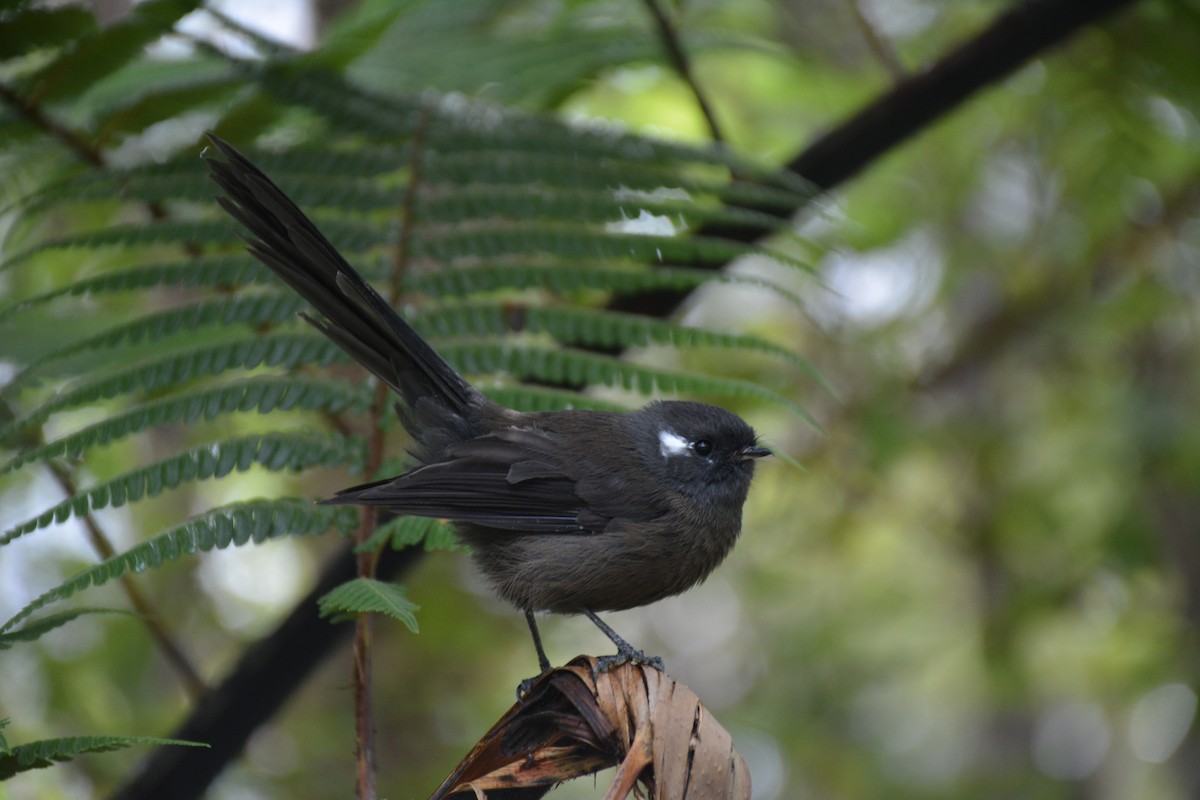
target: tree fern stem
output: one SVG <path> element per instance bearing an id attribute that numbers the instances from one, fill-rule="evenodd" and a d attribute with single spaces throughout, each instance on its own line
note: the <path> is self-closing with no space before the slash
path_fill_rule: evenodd
<path id="1" fill-rule="evenodd" d="M 393 257 L 387 296 L 390 303 L 394 305 L 398 300 L 402 290 L 403 277 L 407 268 L 411 233 L 415 225 L 414 212 L 418 188 L 421 181 L 421 170 L 425 139 L 433 115 L 429 108 L 422 107 L 411 141 L 411 148 L 408 164 L 408 177 L 400 211 L 401 218 L 398 234 L 393 252 Z"/>
<path id="2" fill-rule="evenodd" d="M 374 738 L 371 646 L 373 619 L 372 614 L 359 614 L 356 620 L 353 647 L 353 676 L 356 741 L 356 797 L 360 800 L 375 800 L 377 796 Z M 369 436 L 366 469 L 366 475 L 375 476 L 383 463 L 384 453 L 384 433 L 381 422 L 389 407 L 388 387 L 380 381 L 377 385 L 369 417 L 371 427 Z M 379 521 L 376 507 L 364 507 L 355 542 L 360 545 L 372 537 Z M 379 553 L 364 550 L 356 554 L 356 571 L 359 578 L 374 578 Z"/>
<path id="3" fill-rule="evenodd" d="M 370 647 L 373 622 L 373 614 L 359 614 L 356 619 L 353 647 L 353 676 L 356 730 L 356 795 L 359 800 L 375 800 L 377 796 L 373 714 L 372 709 L 372 668 Z M 369 576 L 374 574 L 374 560 L 371 553 L 361 553 L 357 555 L 359 576 Z M 364 509 L 364 522 L 360 529 L 368 534 L 375 528 L 376 513 L 374 509 Z"/>
<path id="4" fill-rule="evenodd" d="M 194 701 L 200 698 L 207 688 L 203 680 L 181 647 L 162 624 L 156 611 L 140 590 L 131 574 L 126 573 L 119 580 L 131 606 L 138 614 L 167 661 L 178 674 L 189 697 Z M 108 560 L 117 554 L 108 537 L 101 529 L 93 514 L 89 513 L 81 517 L 92 546 L 102 560 Z M 74 480 L 68 470 L 59 463 L 51 459 L 47 463 L 53 476 L 67 497 L 74 497 L 77 492 Z"/>
<path id="5" fill-rule="evenodd" d="M 359 800 L 373 800 L 377 797 L 373 715 L 371 645 L 373 618 L 371 614 L 360 614 L 356 621 L 353 649 L 353 676 L 356 741 L 356 792 Z M 392 306 L 398 301 L 403 274 L 407 263 L 409 238 L 412 226 L 416 187 L 419 182 L 423 138 L 431 116 L 429 110 L 423 110 L 413 138 L 408 181 L 402 203 L 399 231 L 393 251 L 392 269 L 385 296 Z M 374 478 L 383 464 L 385 437 L 382 421 L 391 408 L 388 386 L 377 381 L 369 418 L 370 424 L 365 474 Z M 376 506 L 362 509 L 362 520 L 355 541 L 361 546 L 373 536 L 379 519 Z M 364 550 L 356 554 L 356 571 L 359 578 L 373 578 L 381 551 Z"/>

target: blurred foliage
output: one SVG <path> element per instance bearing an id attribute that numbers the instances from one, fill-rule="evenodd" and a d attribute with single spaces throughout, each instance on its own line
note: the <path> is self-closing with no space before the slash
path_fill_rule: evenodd
<path id="1" fill-rule="evenodd" d="M 687 595 L 608 620 L 638 646 L 656 652 L 719 715 L 749 763 L 757 797 L 1190 797 L 1200 793 L 1196 627 L 1200 614 L 1200 349 L 1196 348 L 1200 278 L 1200 8 L 1194 0 L 1146 0 L 1026 66 L 884 157 L 768 244 L 818 267 L 819 282 L 751 253 L 733 262 L 730 281 L 703 286 L 680 313 L 683 323 L 758 335 L 805 355 L 837 390 L 836 398 L 764 353 L 669 348 L 655 339 L 635 348 L 639 365 L 749 380 L 795 400 L 820 422 L 820 433 L 777 404 L 751 397 L 723 400 L 805 465 L 764 464 L 750 498 L 743 542 L 712 580 Z M 394 3 L 361 2 L 323 31 L 311 61 L 390 98 L 430 88 L 576 119 L 600 117 L 674 141 L 703 142 L 706 128 L 689 91 L 664 62 L 645 8 L 637 2 L 534 2 Z M 697 75 L 736 151 L 779 163 L 892 84 L 879 41 L 902 67 L 915 71 L 975 33 L 1008 5 L 998 2 L 804 0 L 740 3 L 709 1 L 671 6 Z M 513 686 L 535 668 L 522 619 L 486 596 L 459 553 L 435 553 L 404 583 L 422 632 L 380 621 L 375 648 L 381 793 L 398 798 L 427 794 L 509 703 Z M 104 30 L 112 49 L 86 84 L 61 85 L 47 100 L 63 128 L 84 130 L 112 168 L 173 156 L 213 120 L 275 149 L 324 135 L 328 122 L 250 89 L 229 61 L 201 47 L 115 63 L 174 25 L 188 3 L 142 3 L 135 18 Z M 93 614 L 0 653 L 0 709 L 12 744 L 81 732 L 168 735 L 189 706 L 184 690 L 137 618 Z M 155 610 L 211 681 L 308 588 L 321 557 L 337 542 L 330 537 L 205 554 L 138 577 Z M 332 660 L 211 791 L 213 798 L 348 795 L 353 775 L 348 656 Z M 123 550 L 193 514 L 248 497 L 321 496 L 348 483 L 346 475 L 256 471 L 226 482 L 192 483 L 161 498 L 96 514 Z M 41 530 L 0 550 L 0 618 L 95 560 L 76 524 Z M 67 313 L 29 313 L 0 331 L 7 371 L 146 311 L 144 292 L 82 300 Z M 10 103 L 0 120 L 5 207 L 71 175 L 83 192 L 86 156 L 30 125 Z M 0 790 L 18 798 L 87 797 L 107 792 L 136 766 L 136 750 L 20 775 Z M 123 266 L 121 251 L 92 246 L 40 253 L 35 268 L 0 270 L 5 298 L 25 299 Z M 4 264 L 36 240 L 145 219 L 113 201 L 59 206 L 30 223 L 5 215 Z M 88 452 L 87 474 L 112 477 L 212 438 L 217 427 L 203 419 Z M 99 28 L 70 8 L 19 51 L 4 35 L 0 55 L 32 75 L 47 69 L 49 47 Z M 31 470 L 2 484 L 5 531 L 62 499 L 52 480 Z M 586 622 L 554 619 L 543 627 L 555 662 L 608 646 Z M 102 404 L 49 423 L 48 439 L 116 413 Z M 232 414 L 219 427 L 225 438 L 262 433 L 253 416 Z M 170 191 L 211 194 L 198 171 L 170 176 Z M 110 585 L 89 591 L 89 606 L 124 607 L 124 597 Z M 782 294 L 751 285 L 765 278 L 803 297 L 804 315 Z M 192 290 L 183 285 L 154 290 L 165 309 Z M 70 359 L 46 365 L 45 380 L 72 374 Z M 591 786 L 570 786 L 559 797 L 598 796 Z M 311 425 L 314 414 L 296 409 L 296 426 Z"/>

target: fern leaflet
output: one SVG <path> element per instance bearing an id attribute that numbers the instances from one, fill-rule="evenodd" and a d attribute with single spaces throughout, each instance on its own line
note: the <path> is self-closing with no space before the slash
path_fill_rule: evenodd
<path id="1" fill-rule="evenodd" d="M 22 451 L 0 469 L 0 475 L 13 471 L 29 463 L 62 456 L 75 458 L 88 448 L 104 445 L 149 428 L 174 423 L 190 424 L 200 419 L 211 420 L 222 414 L 252 411 L 265 414 L 275 410 L 322 410 L 337 414 L 348 409 L 358 413 L 364 411 L 370 402 L 370 394 L 366 387 L 355 387 L 327 379 L 318 381 L 295 377 L 282 378 L 273 376 L 248 379 L 184 395 L 163 398 L 114 416 L 48 443 Z"/>
<path id="2" fill-rule="evenodd" d="M 344 535 L 353 530 L 358 518 L 355 509 L 345 506 L 321 506 L 295 497 L 275 500 L 256 500 L 233 504 L 214 509 L 168 530 L 124 552 L 82 571 L 36 598 L 0 627 L 0 633 L 10 630 L 43 607 L 66 598 L 93 585 L 98 586 L 129 573 L 153 569 L 187 555 L 251 543 L 257 544 L 285 536 L 321 535 L 334 527 Z"/>
<path id="3" fill-rule="evenodd" d="M 299 432 L 246 436 L 201 446 L 126 473 L 79 492 L 38 515 L 7 530 L 0 537 L 0 547 L 26 534 L 108 506 L 115 507 L 140 500 L 143 496 L 152 497 L 186 482 L 221 477 L 234 471 L 246 471 L 256 464 L 272 471 L 287 469 L 300 470 L 318 465 L 330 467 L 349 460 L 361 466 L 363 458 L 361 441 Z"/>

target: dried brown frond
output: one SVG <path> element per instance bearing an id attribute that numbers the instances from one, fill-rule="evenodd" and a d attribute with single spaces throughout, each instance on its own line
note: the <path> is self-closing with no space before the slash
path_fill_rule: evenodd
<path id="1" fill-rule="evenodd" d="M 626 664 L 593 677 L 594 658 L 581 656 L 541 677 L 477 744 L 429 800 L 537 800 L 559 783 L 614 766 L 618 768 L 603 800 L 622 800 L 632 793 L 653 800 L 749 800 L 750 778 L 744 759 L 733 749 L 730 735 L 703 706 L 695 693 L 649 666 Z"/>

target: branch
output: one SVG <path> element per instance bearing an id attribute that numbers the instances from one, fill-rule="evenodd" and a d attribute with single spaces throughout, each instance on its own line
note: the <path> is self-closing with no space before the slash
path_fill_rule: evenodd
<path id="1" fill-rule="evenodd" d="M 1137 0 L 1027 0 L 995 20 L 985 31 L 963 44 L 929 68 L 894 85 L 892 89 L 797 154 L 785 167 L 826 192 L 856 175 L 874 161 L 986 87 L 1011 74 L 1029 60 L 1058 45 L 1083 28 L 1124 7 L 1132 5 Z M 681 290 L 663 290 L 616 296 L 608 306 L 615 310 L 659 317 L 669 316 L 689 293 Z M 765 228 L 752 226 L 713 225 L 700 227 L 698 235 L 716 236 L 742 242 L 753 242 L 770 233 Z M 799 210 L 780 211 L 764 208 L 759 210 L 785 217 Z M 691 265 L 696 267 L 718 269 L 710 265 Z"/>
<path id="2" fill-rule="evenodd" d="M 119 583 L 133 609 L 137 614 L 167 661 L 178 675 L 190 699 L 195 700 L 201 697 L 206 689 L 205 683 L 179 643 L 174 638 L 163 623 L 160 615 L 143 593 L 133 575 L 127 573 L 120 576 Z M 84 514 L 81 520 L 93 549 L 102 560 L 112 559 L 117 552 L 93 513 Z M 78 493 L 74 478 L 68 469 L 57 461 L 49 460 L 46 465 L 66 497 L 73 497 Z"/>
<path id="3" fill-rule="evenodd" d="M 1029 60 L 1068 39 L 1074 33 L 1137 0 L 1027 0 L 1001 16 L 978 36 L 966 42 L 929 68 L 896 84 L 892 90 L 802 151 L 786 167 L 826 190 L 846 181 L 890 149 L 911 137 L 951 110 L 956 109 L 978 91 L 1010 75 Z"/>

